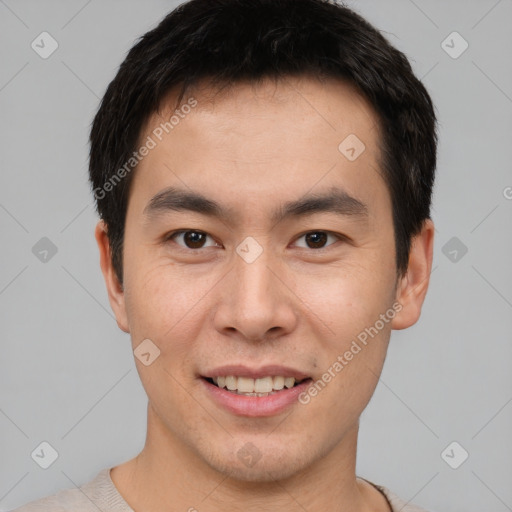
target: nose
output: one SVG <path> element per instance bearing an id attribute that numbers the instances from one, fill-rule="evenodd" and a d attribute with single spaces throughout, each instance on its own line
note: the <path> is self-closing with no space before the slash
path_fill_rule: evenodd
<path id="1" fill-rule="evenodd" d="M 219 296 L 220 303 L 216 309 L 214 321 L 215 328 L 224 335 L 234 336 L 246 341 L 262 341 L 276 338 L 292 332 L 296 327 L 299 316 L 297 312 L 297 299 L 293 292 L 293 278 L 276 262 L 272 260 L 269 250 L 265 250 L 255 261 L 249 262 L 236 255 L 232 271 L 228 273 L 223 281 Z"/>

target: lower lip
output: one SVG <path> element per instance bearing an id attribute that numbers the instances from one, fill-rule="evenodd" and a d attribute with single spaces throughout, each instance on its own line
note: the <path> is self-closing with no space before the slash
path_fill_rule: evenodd
<path id="1" fill-rule="evenodd" d="M 290 389 L 285 388 L 271 395 L 260 397 L 255 397 L 240 395 L 231 392 L 208 382 L 205 378 L 200 378 L 215 402 L 226 409 L 230 412 L 237 415 L 252 417 L 262 417 L 275 415 L 283 411 L 298 401 L 298 396 L 311 384 L 311 379 L 307 379 L 296 386 Z"/>

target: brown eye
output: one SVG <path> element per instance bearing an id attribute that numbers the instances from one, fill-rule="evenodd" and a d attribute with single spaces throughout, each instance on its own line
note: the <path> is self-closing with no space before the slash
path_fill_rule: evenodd
<path id="1" fill-rule="evenodd" d="M 192 248 L 201 248 L 203 245 L 206 238 L 206 235 L 203 233 L 191 231 L 187 231 L 189 232 L 184 233 L 184 240 L 187 247 Z"/>
<path id="2" fill-rule="evenodd" d="M 308 243 L 312 248 L 316 248 L 323 247 L 327 240 L 327 234 L 324 232 L 316 232 L 312 233 L 305 234 L 306 238 L 306 243 Z"/>
<path id="3" fill-rule="evenodd" d="M 312 231 L 302 235 L 299 239 L 305 239 L 306 244 L 305 248 L 314 249 L 322 249 L 327 246 L 333 244 L 326 244 L 330 236 L 334 241 L 342 239 L 342 237 L 325 231 Z M 304 248 L 304 245 L 300 246 Z"/>
<path id="4" fill-rule="evenodd" d="M 177 240 L 181 239 L 183 242 L 176 242 L 181 246 L 190 249 L 200 249 L 204 247 L 209 247 L 205 243 L 209 235 L 205 233 L 200 231 L 190 230 L 184 230 L 173 233 L 166 239 L 171 240 Z M 210 245 L 216 245 L 214 243 Z"/>

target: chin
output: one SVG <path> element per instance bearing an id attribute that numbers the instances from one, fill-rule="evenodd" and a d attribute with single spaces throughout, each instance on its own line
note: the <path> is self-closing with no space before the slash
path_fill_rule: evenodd
<path id="1" fill-rule="evenodd" d="M 308 461 L 304 456 L 304 452 L 297 447 L 295 451 L 284 445 L 277 447 L 267 446 L 260 452 L 254 452 L 252 460 L 250 455 L 251 451 L 250 443 L 236 451 L 224 454 L 216 453 L 210 453 L 210 460 L 205 460 L 211 468 L 235 481 L 242 483 L 271 483 L 280 480 L 285 480 L 299 473 L 314 460 Z"/>

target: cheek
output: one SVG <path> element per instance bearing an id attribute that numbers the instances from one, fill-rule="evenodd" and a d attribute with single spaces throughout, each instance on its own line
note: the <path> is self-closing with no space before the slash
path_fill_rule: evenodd
<path id="1" fill-rule="evenodd" d="M 297 277 L 297 296 L 303 300 L 311 314 L 331 329 L 327 332 L 337 340 L 357 335 L 361 330 L 375 322 L 390 306 L 393 296 L 394 284 L 393 275 L 376 265 L 365 263 L 364 258 L 360 258 L 360 262 L 349 263 L 345 262 L 338 266 L 331 266 L 313 274 L 303 274 Z"/>
<path id="2" fill-rule="evenodd" d="M 387 315 L 384 322 L 380 316 L 389 311 L 393 300 L 393 278 L 388 273 L 381 279 L 373 266 L 371 272 L 361 259 L 359 263 L 330 272 L 328 277 L 312 279 L 305 283 L 303 290 L 309 290 L 308 303 L 312 318 L 317 317 L 316 324 L 328 325 L 329 330 L 323 329 L 323 334 L 316 336 L 319 347 L 319 379 L 329 383 L 325 392 L 321 392 L 324 400 L 332 406 L 327 408 L 333 422 L 347 421 L 343 416 L 356 417 L 366 405 L 373 393 L 384 362 L 391 330 L 391 315 Z"/>
<path id="3" fill-rule="evenodd" d="M 179 349 L 179 340 L 190 340 L 190 334 L 199 329 L 201 324 L 197 316 L 200 311 L 202 301 L 215 282 L 213 276 L 193 276 L 175 264 L 158 262 L 144 263 L 139 260 L 137 265 L 130 266 L 127 273 L 129 277 L 126 281 L 126 305 L 132 331 L 132 338 L 148 338 L 153 340 L 163 351 L 172 340 L 173 349 Z"/>

